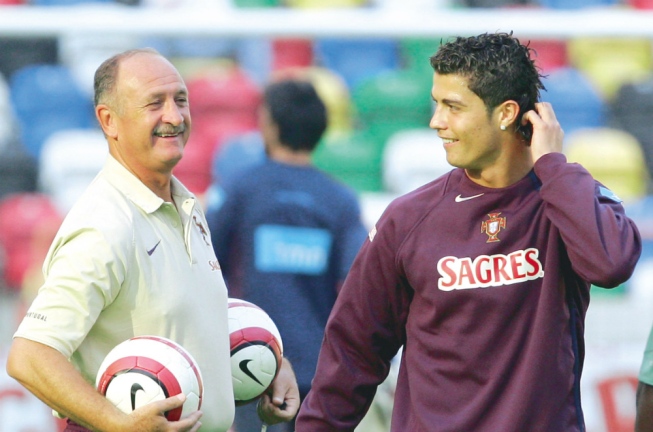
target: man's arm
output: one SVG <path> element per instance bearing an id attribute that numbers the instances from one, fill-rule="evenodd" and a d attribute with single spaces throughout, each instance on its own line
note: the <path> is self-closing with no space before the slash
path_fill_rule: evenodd
<path id="1" fill-rule="evenodd" d="M 8 374 L 19 382 L 50 407 L 80 424 L 94 430 L 130 430 L 155 431 L 197 430 L 201 424 L 198 420 L 201 415 L 199 411 L 178 422 L 168 422 L 163 415 L 164 412 L 182 405 L 185 398 L 174 397 L 139 408 L 130 415 L 122 413 L 88 383 L 67 359 L 58 351 L 46 345 L 23 338 L 18 337 L 13 339 L 6 366 Z"/>
<path id="2" fill-rule="evenodd" d="M 636 406 L 637 410 L 636 413 L 635 432 L 648 432 L 653 431 L 653 386 L 647 384 L 640 381 L 637 390 Z"/>

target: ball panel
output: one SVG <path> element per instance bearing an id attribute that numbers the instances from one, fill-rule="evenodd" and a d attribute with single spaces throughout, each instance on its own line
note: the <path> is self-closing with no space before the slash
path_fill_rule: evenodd
<path id="1" fill-rule="evenodd" d="M 127 413 L 145 404 L 181 393 L 186 394 L 187 399 L 183 406 L 165 413 L 168 420 L 175 421 L 200 408 L 203 394 L 203 383 L 198 365 L 187 351 L 173 341 L 155 336 L 138 336 L 123 342 L 110 351 L 99 368 L 96 383 L 98 390 L 120 409 Z"/>
<path id="2" fill-rule="evenodd" d="M 261 308 L 247 301 L 231 298 L 229 302 L 229 322 L 231 357 L 232 381 L 234 389 L 234 398 L 238 406 L 253 401 L 262 395 L 270 386 L 278 372 L 282 361 L 283 349 L 281 337 L 277 327 L 267 313 Z"/>
<path id="3" fill-rule="evenodd" d="M 203 395 L 203 381 L 199 367 L 198 368 L 197 363 L 190 353 L 180 345 L 168 339 L 162 337 L 154 336 L 136 336 L 130 340 L 151 340 L 156 341 L 162 343 L 167 346 L 176 351 L 184 358 L 194 374 L 196 380 L 199 385 L 197 389 L 200 395 Z M 201 397 L 200 399 L 200 407 L 201 405 Z"/>

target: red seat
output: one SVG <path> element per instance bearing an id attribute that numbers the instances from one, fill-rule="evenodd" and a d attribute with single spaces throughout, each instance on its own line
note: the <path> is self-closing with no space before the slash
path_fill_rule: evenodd
<path id="1" fill-rule="evenodd" d="M 606 424 L 606 432 L 631 432 L 634 430 L 635 418 L 635 401 L 638 381 L 637 376 L 625 375 L 612 377 L 602 380 L 597 384 Z"/>
<path id="2" fill-rule="evenodd" d="M 546 73 L 559 68 L 568 66 L 568 62 L 566 42 L 563 40 L 531 40 L 529 46 L 535 50 L 535 56 L 534 56 L 536 65 L 541 68 L 544 73 Z"/>
<path id="3" fill-rule="evenodd" d="M 5 265 L 3 277 L 5 282 L 10 289 L 20 290 L 25 273 L 34 265 L 40 265 L 62 221 L 62 217 L 52 201 L 47 195 L 35 193 L 20 193 L 5 197 L 0 203 L 0 247 L 4 252 Z"/>
<path id="4" fill-rule="evenodd" d="M 628 4 L 632 7 L 638 9 L 653 9 L 653 0 L 628 0 Z"/>
<path id="5" fill-rule="evenodd" d="M 193 130 L 184 150 L 184 155 L 180 162 L 174 168 L 173 173 L 190 191 L 199 196 L 203 195 L 210 185 L 212 180 L 211 166 L 216 146 L 214 140 L 206 135 L 201 129 L 197 129 L 193 125 Z"/>
<path id="6" fill-rule="evenodd" d="M 211 160 L 213 154 L 224 140 L 232 134 L 246 132 L 256 129 L 258 125 L 258 110 L 261 100 L 261 88 L 241 69 L 234 66 L 227 66 L 214 69 L 203 75 L 192 77 L 187 80 L 193 126 L 191 141 L 209 143 L 210 148 L 206 150 L 206 145 L 200 145 L 207 152 L 206 157 Z M 192 137 L 198 134 L 202 137 Z M 190 152 L 197 150 L 193 148 Z"/>
<path id="7" fill-rule="evenodd" d="M 272 70 L 276 71 L 288 68 L 303 67 L 310 67 L 313 63 L 313 45 L 311 40 L 303 39 L 277 39 L 272 42 L 273 57 L 272 62 Z"/>

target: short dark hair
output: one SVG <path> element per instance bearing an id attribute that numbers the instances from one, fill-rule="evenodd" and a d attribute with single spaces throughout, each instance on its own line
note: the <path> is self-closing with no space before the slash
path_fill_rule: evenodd
<path id="1" fill-rule="evenodd" d="M 435 72 L 442 75 L 457 74 L 467 78 L 469 89 L 482 99 L 489 112 L 500 104 L 508 100 L 513 100 L 520 105 L 520 118 L 525 112 L 534 109 L 534 104 L 540 100 L 540 90 L 546 90 L 541 81 L 542 76 L 530 55 L 534 50 L 527 45 L 524 45 L 510 33 L 486 33 L 471 37 L 458 37 L 440 46 L 436 54 L 430 58 L 430 63 Z M 522 131 L 523 127 L 519 120 L 516 125 L 518 131 Z"/>
<path id="2" fill-rule="evenodd" d="M 122 61 L 137 54 L 144 53 L 162 55 L 153 48 L 139 48 L 125 51 L 109 58 L 102 63 L 95 72 L 94 79 L 94 105 L 96 106 L 101 103 L 111 104 L 115 105 L 114 92 L 118 76 L 119 67 Z M 113 105 L 112 108 L 119 108 Z"/>
<path id="3" fill-rule="evenodd" d="M 268 84 L 265 89 L 263 96 L 264 105 L 268 110 L 273 121 L 279 129 L 279 139 L 283 145 L 287 146 L 294 150 L 305 150 L 310 151 L 314 150 L 327 127 L 327 111 L 325 105 L 311 82 L 299 79 L 284 79 Z"/>

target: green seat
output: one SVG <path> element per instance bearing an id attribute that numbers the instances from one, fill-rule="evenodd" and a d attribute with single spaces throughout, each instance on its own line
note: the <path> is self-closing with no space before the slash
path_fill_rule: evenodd
<path id="1" fill-rule="evenodd" d="M 275 7 L 279 6 L 279 0 L 233 0 L 233 4 L 237 7 L 242 8 L 258 8 Z"/>
<path id="2" fill-rule="evenodd" d="M 429 84 L 431 83 L 433 70 L 430 64 L 430 57 L 436 53 L 440 45 L 441 41 L 447 38 L 405 38 L 400 41 L 399 46 L 404 69 L 415 73 L 418 77 L 422 77 Z"/>
<path id="3" fill-rule="evenodd" d="M 401 130 L 425 127 L 429 124 L 432 111 L 432 105 L 430 93 L 431 86 L 430 81 L 426 82 L 422 73 L 401 70 L 382 73 L 363 82 L 352 91 L 352 99 L 355 111 L 362 129 L 366 129 L 378 139 L 384 142 L 392 135 Z"/>
<path id="4" fill-rule="evenodd" d="M 327 172 L 359 192 L 377 192 L 383 189 L 381 170 L 383 147 L 382 143 L 367 131 L 356 131 L 351 133 L 341 134 L 329 134 L 323 138 L 313 155 L 313 162 L 319 168 Z"/>

